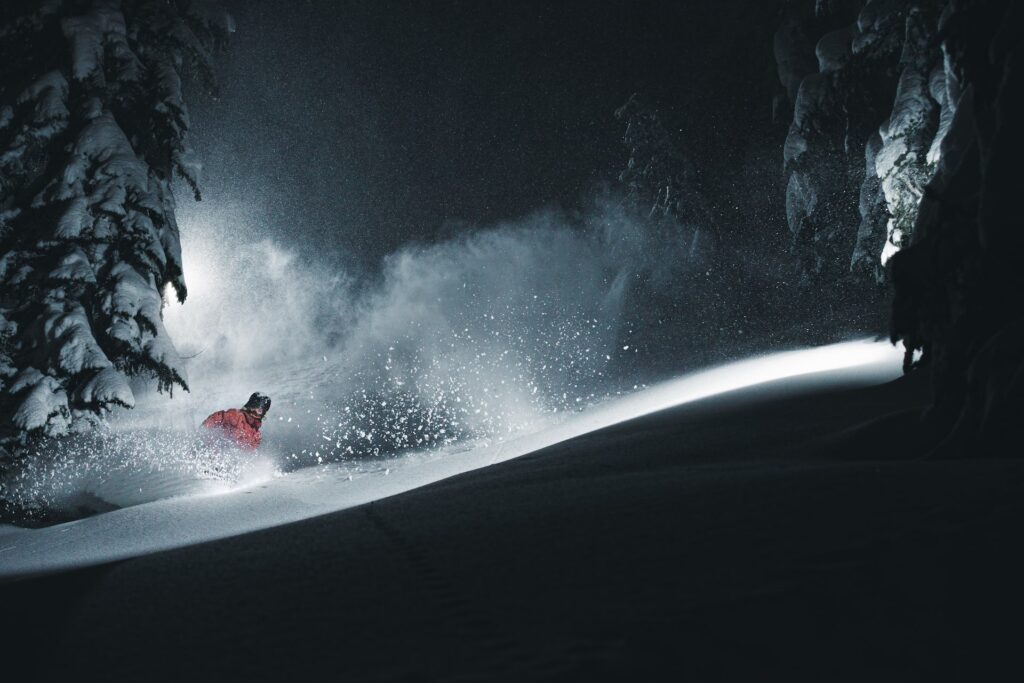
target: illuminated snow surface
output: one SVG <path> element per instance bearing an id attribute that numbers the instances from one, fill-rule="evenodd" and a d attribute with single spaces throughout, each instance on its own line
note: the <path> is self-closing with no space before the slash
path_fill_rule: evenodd
<path id="1" fill-rule="evenodd" d="M 0 526 L 0 577 L 36 574 L 98 564 L 240 534 L 333 512 L 411 490 L 461 473 L 509 460 L 593 431 L 671 407 L 788 378 L 803 378 L 798 382 L 785 382 L 778 392 L 878 384 L 900 376 L 903 350 L 882 342 L 857 341 L 810 349 L 772 354 L 701 371 L 608 400 L 581 411 L 548 416 L 508 436 L 445 446 L 388 458 L 332 463 L 282 474 L 268 458 L 246 459 L 238 453 L 221 459 L 216 466 L 230 469 L 229 476 L 197 479 L 204 450 L 179 444 L 175 461 L 188 466 L 166 469 L 134 470 L 129 477 L 108 470 L 87 485 L 93 496 L 124 507 L 80 520 L 39 529 Z M 151 448 L 132 457 L 157 460 L 161 456 Z"/>

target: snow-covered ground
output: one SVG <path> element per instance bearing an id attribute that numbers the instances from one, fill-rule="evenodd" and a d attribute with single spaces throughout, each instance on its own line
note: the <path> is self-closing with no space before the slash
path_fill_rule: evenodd
<path id="1" fill-rule="evenodd" d="M 749 392 L 770 383 L 773 394 L 812 388 L 877 384 L 900 376 L 902 351 L 882 342 L 858 341 L 811 349 L 772 354 L 697 372 L 600 403 L 579 412 L 548 416 L 515 433 L 385 458 L 331 463 L 283 473 L 268 457 L 249 462 L 235 461 L 231 477 L 198 477 L 170 466 L 111 470 L 86 486 L 98 498 L 123 507 L 68 523 L 37 529 L 0 527 L 0 577 L 7 578 L 87 566 L 249 532 L 340 510 L 407 491 L 464 472 L 499 463 L 626 420 L 726 392 Z"/>

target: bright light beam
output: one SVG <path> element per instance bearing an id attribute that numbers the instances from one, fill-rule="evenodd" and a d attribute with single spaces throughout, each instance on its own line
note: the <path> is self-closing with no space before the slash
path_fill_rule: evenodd
<path id="1" fill-rule="evenodd" d="M 899 377 L 902 371 L 903 348 L 872 340 L 862 340 L 778 353 L 752 358 L 697 372 L 644 389 L 624 397 L 611 400 L 572 417 L 563 424 L 512 440 L 500 446 L 493 462 L 498 462 L 642 416 L 710 397 L 778 381 L 829 372 L 841 374 L 845 371 L 856 371 L 864 384 L 876 384 Z M 840 378 L 832 377 L 825 385 Z"/>

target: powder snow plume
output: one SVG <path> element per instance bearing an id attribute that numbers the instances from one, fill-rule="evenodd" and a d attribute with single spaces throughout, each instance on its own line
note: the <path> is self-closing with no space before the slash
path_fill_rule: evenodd
<path id="1" fill-rule="evenodd" d="M 550 211 L 519 221 L 473 231 L 436 244 L 410 245 L 389 256 L 371 281 L 358 284 L 341 269 L 266 239 L 225 249 L 215 222 L 185 233 L 184 251 L 191 298 L 183 307 L 173 304 L 166 311 L 167 326 L 188 361 L 192 391 L 173 410 L 157 399 L 163 421 L 175 416 L 178 427 L 190 427 L 214 408 L 241 404 L 251 391 L 263 391 L 275 399 L 266 441 L 277 445 L 286 467 L 351 457 L 375 456 L 469 439 L 495 438 L 523 431 L 558 413 L 577 409 L 610 392 L 609 369 L 626 353 L 619 341 L 630 333 L 623 315 L 630 277 L 646 266 L 644 234 L 630 221 L 610 213 L 588 225 L 576 225 Z M 152 414 L 144 400 L 133 418 Z"/>
<path id="2" fill-rule="evenodd" d="M 633 388 L 628 377 L 641 334 L 629 312 L 639 277 L 671 280 L 689 241 L 684 233 L 653 246 L 649 234 L 612 203 L 583 219 L 570 219 L 557 212 L 543 212 L 521 220 L 470 231 L 437 243 L 408 245 L 386 258 L 375 276 L 357 279 L 322 254 L 303 252 L 245 228 L 248 214 L 234 206 L 207 207 L 182 219 L 183 262 L 190 295 L 184 306 L 168 297 L 164 322 L 187 366 L 190 391 L 169 397 L 136 383 L 137 407 L 114 416 L 105 439 L 68 439 L 59 457 L 41 452 L 13 485 L 17 500 L 29 505 L 35 495 L 48 504 L 80 485 L 109 501 L 111 487 L 152 486 L 153 471 L 231 484 L 250 471 L 235 454 L 205 449 L 195 441 L 198 426 L 211 411 L 242 405 L 251 392 L 260 391 L 274 399 L 260 455 L 274 471 L 508 437 L 535 430 L 606 397 Z"/>

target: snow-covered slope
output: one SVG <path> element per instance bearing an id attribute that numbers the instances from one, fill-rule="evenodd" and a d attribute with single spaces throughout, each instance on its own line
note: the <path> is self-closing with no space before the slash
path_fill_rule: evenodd
<path id="1" fill-rule="evenodd" d="M 285 475 L 254 477 L 234 487 L 213 482 L 198 492 L 119 509 L 76 521 L 35 530 L 0 527 L 0 579 L 88 566 L 249 532 L 340 510 L 414 489 L 464 472 L 499 463 L 596 430 L 657 411 L 728 392 L 764 400 L 793 391 L 880 383 L 899 376 L 902 352 L 882 342 L 860 341 L 755 358 L 684 376 L 546 423 L 503 440 L 492 440 L 353 465 L 342 463 L 299 470 Z M 106 491 L 107 496 L 129 496 L 139 481 L 126 479 Z M 160 484 L 148 479 L 146 485 Z"/>

